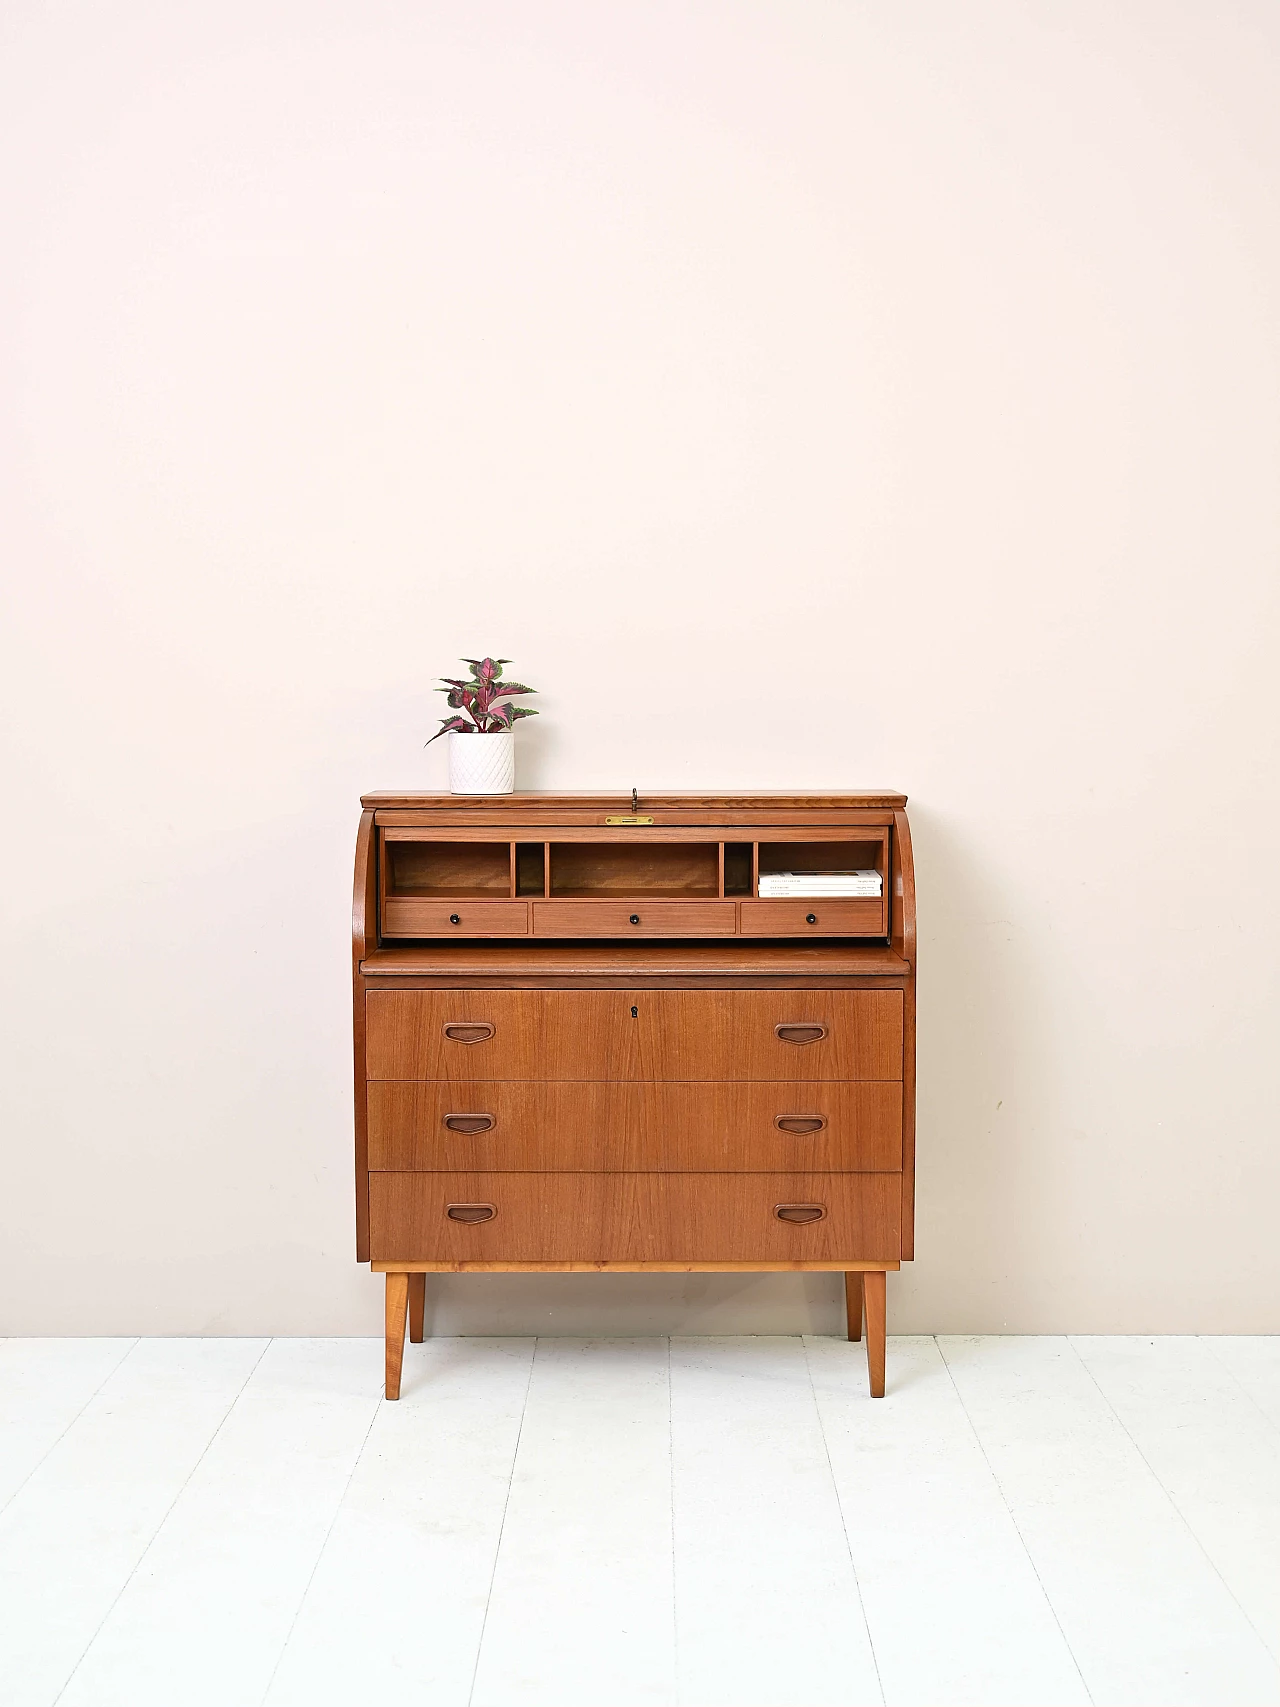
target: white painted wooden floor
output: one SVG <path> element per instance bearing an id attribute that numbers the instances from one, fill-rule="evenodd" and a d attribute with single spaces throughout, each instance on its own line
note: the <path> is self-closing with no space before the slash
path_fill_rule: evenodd
<path id="1" fill-rule="evenodd" d="M 862 1347 L 820 1337 L 650 1340 L 445 1340 L 407 1349 L 403 1400 L 380 1402 L 381 1343 L 365 1340 L 0 1341 L 0 1699 L 6 1707 L 319 1707 L 384 1702 L 483 1707 L 785 1707 L 884 1702 L 909 1707 L 1280 1703 L 1280 1341 L 1252 1339 L 890 1339 L 886 1400 L 867 1399 Z"/>

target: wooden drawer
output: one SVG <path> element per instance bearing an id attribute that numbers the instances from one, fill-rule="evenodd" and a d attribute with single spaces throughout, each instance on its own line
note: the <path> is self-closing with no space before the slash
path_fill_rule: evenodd
<path id="1" fill-rule="evenodd" d="M 384 902 L 382 934 L 386 937 L 498 937 L 525 936 L 529 932 L 528 905 L 525 901 L 497 900 L 445 901 L 389 898 Z"/>
<path id="2" fill-rule="evenodd" d="M 902 1086 L 894 1082 L 807 1085 L 802 1083 L 621 1085 L 601 1083 L 431 1082 L 374 1082 L 368 1086 L 369 1166 L 376 1170 L 750 1172 L 886 1172 L 902 1168 Z"/>
<path id="3" fill-rule="evenodd" d="M 456 1081 L 538 1080 L 671 1081 L 689 1080 L 818 1082 L 902 1079 L 903 1000 L 901 991 L 467 991 L 377 990 L 366 995 L 366 1071 L 370 1080 L 414 1079 Z"/>
<path id="4" fill-rule="evenodd" d="M 550 899 L 532 902 L 534 936 L 573 937 L 660 937 L 728 935 L 736 933 L 736 904 L 732 901 Z"/>
<path id="5" fill-rule="evenodd" d="M 748 899 L 741 902 L 741 931 L 742 935 L 776 937 L 794 935 L 832 936 L 837 935 L 883 936 L 888 932 L 885 898 L 812 899 Z"/>
<path id="6" fill-rule="evenodd" d="M 427 1173 L 380 1172 L 370 1176 L 371 1251 L 374 1261 L 463 1261 L 475 1263 L 525 1261 L 894 1261 L 900 1256 L 901 1176 L 897 1174 Z M 778 1218 L 778 1206 L 820 1209 L 822 1218 L 797 1223 Z M 493 1209 L 492 1219 L 476 1222 L 450 1218 L 450 1206 L 463 1215 Z"/>

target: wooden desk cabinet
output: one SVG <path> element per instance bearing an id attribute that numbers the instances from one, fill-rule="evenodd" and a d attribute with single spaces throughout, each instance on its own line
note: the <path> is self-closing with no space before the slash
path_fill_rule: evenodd
<path id="1" fill-rule="evenodd" d="M 611 796 L 527 793 L 503 796 L 373 795 L 364 798 L 356 855 L 353 942 L 358 1259 L 386 1275 L 386 1397 L 398 1398 L 404 1339 L 421 1340 L 428 1272 L 584 1270 L 825 1270 L 845 1273 L 849 1338 L 860 1338 L 865 1313 L 871 1393 L 884 1393 L 885 1275 L 914 1254 L 915 884 L 902 794 Z M 871 869 L 881 873 L 880 897 L 759 899 L 761 873 Z"/>

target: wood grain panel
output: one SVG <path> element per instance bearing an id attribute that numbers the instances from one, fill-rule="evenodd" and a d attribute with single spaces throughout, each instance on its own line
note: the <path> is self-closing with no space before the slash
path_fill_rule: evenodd
<path id="1" fill-rule="evenodd" d="M 898 1260 L 901 1189 L 898 1174 L 699 1174 L 381 1173 L 371 1175 L 371 1235 L 374 1260 L 554 1261 L 559 1260 L 677 1261 Z M 448 1205 L 494 1204 L 494 1219 L 471 1226 L 448 1218 Z M 775 1210 L 778 1204 L 820 1205 L 823 1218 L 799 1226 L 778 1220 Z"/>
<path id="2" fill-rule="evenodd" d="M 638 1075 L 638 1033 L 627 992 L 529 991 L 421 991 L 375 990 L 366 996 L 367 1059 L 369 1079 L 490 1080 L 634 1080 Z M 471 1023 L 493 1025 L 493 1037 L 472 1044 L 450 1040 L 444 1028 Z"/>
<path id="3" fill-rule="evenodd" d="M 902 991 L 473 991 L 375 990 L 366 996 L 366 1045 L 369 1079 L 686 1081 L 782 1080 L 799 1082 L 901 1079 L 903 1051 Z M 445 1028 L 472 1024 L 492 1027 L 492 1035 L 475 1044 L 451 1040 Z M 814 1042 L 792 1043 L 779 1035 L 779 1028 L 808 1028 L 823 1034 Z"/>
<path id="4" fill-rule="evenodd" d="M 376 1170 L 480 1171 L 831 1172 L 888 1172 L 900 1169 L 902 1153 L 902 1089 L 900 1083 L 661 1084 L 466 1082 L 458 1083 L 380 1082 L 368 1087 L 369 1165 Z M 823 1121 L 818 1130 L 780 1129 L 779 1119 L 800 1128 Z M 493 1121 L 492 1129 L 467 1131 L 486 1119 Z"/>
<path id="5" fill-rule="evenodd" d="M 902 1067 L 902 995 L 900 991 L 658 991 L 634 994 L 640 1022 L 639 1077 L 650 1080 L 775 1080 L 804 1082 L 850 1080 L 900 1079 Z M 819 1027 L 826 1034 L 813 1043 L 788 1043 L 778 1035 L 778 1027 Z"/>
<path id="6" fill-rule="evenodd" d="M 690 1259 L 671 1261 L 544 1260 L 528 1262 L 512 1260 L 487 1261 L 463 1259 L 438 1260 L 408 1259 L 371 1262 L 371 1272 L 403 1271 L 410 1274 L 563 1272 L 584 1273 L 618 1272 L 637 1273 L 684 1273 L 843 1272 L 876 1269 L 892 1272 L 900 1269 L 900 1261 L 882 1258 L 869 1261 L 844 1257 L 812 1261 L 800 1259 L 702 1262 Z"/>
<path id="7" fill-rule="evenodd" d="M 407 979 L 426 977 L 447 978 L 474 988 L 497 979 L 505 988 L 565 985 L 591 989 L 591 980 L 696 980 L 709 988 L 713 979 L 729 980 L 746 987 L 829 979 L 876 978 L 904 980 L 910 977 L 910 964 L 881 944 L 853 939 L 797 940 L 783 943 L 729 939 L 678 942 L 632 941 L 609 942 L 532 940 L 520 942 L 448 942 L 370 950 L 359 967 L 365 977 Z"/>
<path id="8" fill-rule="evenodd" d="M 736 933 L 736 907 L 734 901 L 710 900 L 657 900 L 642 898 L 611 900 L 580 899 L 544 900 L 533 901 L 533 935 L 553 937 L 662 937 L 732 935 Z"/>

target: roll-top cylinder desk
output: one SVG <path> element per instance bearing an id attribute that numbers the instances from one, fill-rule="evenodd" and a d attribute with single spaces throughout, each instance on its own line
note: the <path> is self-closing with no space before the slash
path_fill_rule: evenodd
<path id="1" fill-rule="evenodd" d="M 496 1271 L 832 1271 L 844 1273 L 850 1339 L 866 1336 L 871 1393 L 884 1393 L 885 1276 L 914 1254 L 915 894 L 905 795 L 880 792 L 831 795 L 366 795 L 357 840 L 353 934 L 357 1258 L 386 1276 L 386 1397 L 399 1397 L 404 1339 L 422 1340 L 426 1274 Z M 817 873 L 878 873 L 879 893 L 831 896 Z"/>

